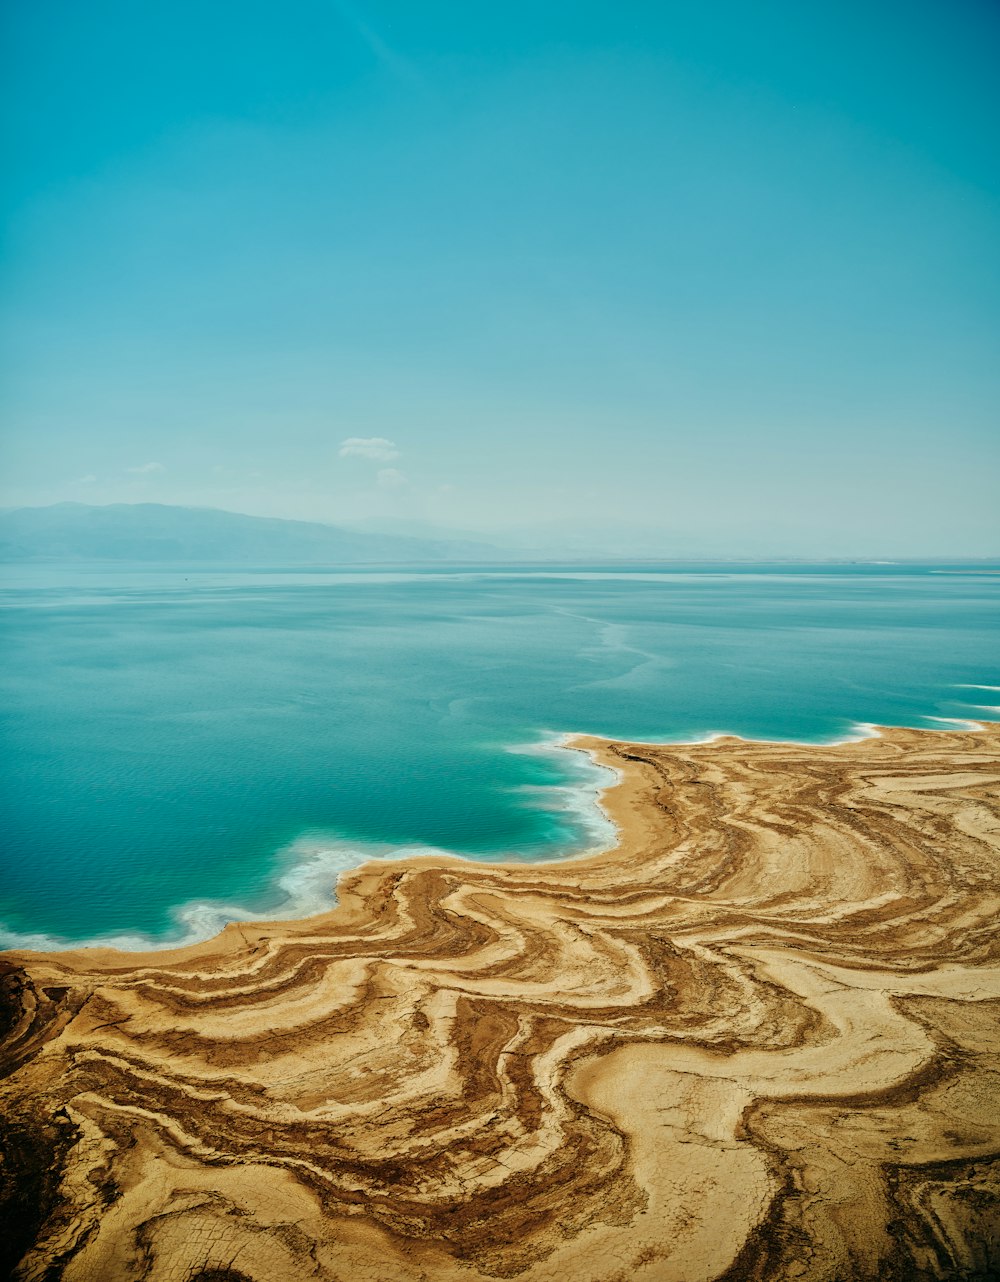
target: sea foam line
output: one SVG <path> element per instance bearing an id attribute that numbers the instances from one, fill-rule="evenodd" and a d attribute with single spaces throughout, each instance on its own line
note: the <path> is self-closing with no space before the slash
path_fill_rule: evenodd
<path id="1" fill-rule="evenodd" d="M 200 899 L 177 906 L 170 912 L 175 927 L 161 937 L 139 932 L 97 936 L 79 940 L 9 929 L 0 924 L 0 949 L 55 951 L 103 946 L 129 952 L 158 951 L 179 948 L 210 939 L 230 923 L 304 919 L 329 911 L 337 902 L 336 889 L 340 874 L 378 859 L 395 860 L 419 856 L 455 857 L 478 863 L 507 864 L 525 859 L 514 850 L 486 859 L 464 852 L 425 845 L 396 845 L 313 835 L 301 836 L 280 854 L 283 870 L 257 899 L 268 903 L 263 909 Z M 621 779 L 621 771 L 595 761 L 589 751 L 572 743 L 577 733 L 547 733 L 532 743 L 509 746 L 506 750 L 517 754 L 553 757 L 570 777 L 554 784 L 521 785 L 512 791 L 535 798 L 535 808 L 569 817 L 576 832 L 583 838 L 547 857 L 529 857 L 532 864 L 553 863 L 614 848 L 618 839 L 618 828 L 603 804 L 603 795 Z M 732 736 L 753 743 L 795 744 L 801 746 L 836 746 L 881 736 L 878 725 L 858 721 L 847 735 L 820 741 L 759 739 L 723 731 L 710 731 L 692 740 L 642 740 L 627 738 L 611 741 L 661 747 L 701 745 Z M 982 723 L 956 718 L 925 716 L 927 720 L 975 731 L 983 729 Z"/>
<path id="2" fill-rule="evenodd" d="M 601 804 L 601 795 L 618 781 L 620 772 L 596 763 L 587 755 L 569 749 L 564 736 L 547 736 L 537 741 L 507 748 L 517 754 L 553 757 L 567 777 L 557 783 L 521 785 L 511 791 L 523 797 L 526 807 L 565 817 L 578 838 L 548 858 L 520 854 L 516 848 L 481 859 L 470 853 L 428 845 L 380 843 L 313 834 L 302 835 L 278 854 L 281 870 L 268 887 L 253 897 L 260 907 L 209 900 L 193 900 L 171 909 L 171 928 L 162 935 L 133 932 L 99 935 L 77 940 L 36 932 L 19 931 L 0 925 L 0 950 L 60 951 L 84 948 L 111 948 L 131 952 L 160 951 L 184 947 L 210 939 L 231 923 L 305 919 L 331 910 L 337 903 L 336 888 L 340 875 L 376 860 L 396 860 L 420 856 L 455 857 L 478 863 L 504 864 L 526 860 L 533 864 L 555 862 L 615 846 L 618 831 Z"/>

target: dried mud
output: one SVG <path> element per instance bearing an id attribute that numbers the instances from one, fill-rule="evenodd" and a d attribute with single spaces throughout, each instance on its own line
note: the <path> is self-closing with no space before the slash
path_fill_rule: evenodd
<path id="1" fill-rule="evenodd" d="M 0 1094 L 7 1137 L 0 1170 L 11 1275 L 25 1282 L 209 1282 L 440 1282 L 517 1277 L 525 1282 L 831 1282 L 835 1279 L 984 1279 L 1000 1276 L 1000 931 L 1000 727 L 971 732 L 882 731 L 881 736 L 827 748 L 726 739 L 691 746 L 634 745 L 579 738 L 575 744 L 622 773 L 604 803 L 621 830 L 618 848 L 570 863 L 482 865 L 438 857 L 369 865 L 341 877 L 336 910 L 304 921 L 233 926 L 208 943 L 170 953 L 6 953 L 0 978 Z"/>

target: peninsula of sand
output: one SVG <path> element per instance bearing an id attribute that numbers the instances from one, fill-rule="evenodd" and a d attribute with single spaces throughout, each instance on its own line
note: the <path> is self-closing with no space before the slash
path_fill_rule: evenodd
<path id="1" fill-rule="evenodd" d="M 1000 1277 L 1000 726 L 965 732 L 891 731 L 836 747 L 751 743 L 728 737 L 689 747 L 574 740 L 621 775 L 603 801 L 621 831 L 617 848 L 569 863 L 487 865 L 436 857 L 370 863 L 340 879 L 337 909 L 304 921 L 231 926 L 211 942 L 170 953 L 130 954 L 102 950 L 5 954 L 2 1065 L 4 1248 L 15 1279 L 75 1282 L 481 1282 L 656 1282 L 980 1279 Z"/>

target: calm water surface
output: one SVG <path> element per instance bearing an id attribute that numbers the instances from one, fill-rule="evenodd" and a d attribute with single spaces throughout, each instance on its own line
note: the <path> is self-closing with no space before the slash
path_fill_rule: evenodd
<path id="1" fill-rule="evenodd" d="M 400 849 L 445 848 L 475 858 L 550 858 L 579 851 L 602 837 L 591 798 L 598 773 L 577 754 L 538 747 L 570 730 L 655 740 L 692 739 L 723 728 L 750 737 L 823 741 L 848 735 L 861 722 L 943 728 L 946 718 L 1000 718 L 1000 574 L 935 566 L 645 567 L 326 572 L 185 568 L 7 567 L 3 574 L 3 854 L 0 915 L 7 943 L 116 938 L 130 944 L 209 935 L 231 916 L 312 911 L 329 903 L 336 869 Z"/>

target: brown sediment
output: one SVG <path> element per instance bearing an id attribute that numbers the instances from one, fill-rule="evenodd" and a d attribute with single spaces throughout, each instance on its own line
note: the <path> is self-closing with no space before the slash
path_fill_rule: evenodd
<path id="1" fill-rule="evenodd" d="M 169 953 L 127 954 L 104 949 L 6 955 L 1 1096 L 10 1143 L 0 1168 L 23 1279 L 269 1282 L 437 1282 L 516 1277 L 527 1282 L 665 1282 L 1000 1277 L 1000 932 L 1000 727 L 971 732 L 882 731 L 880 736 L 826 748 L 722 739 L 681 747 L 574 740 L 622 776 L 604 800 L 621 833 L 616 849 L 567 863 L 486 866 L 438 856 L 369 865 L 341 877 L 337 909 L 304 921 L 232 926 L 210 942 Z"/>

